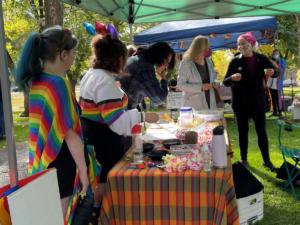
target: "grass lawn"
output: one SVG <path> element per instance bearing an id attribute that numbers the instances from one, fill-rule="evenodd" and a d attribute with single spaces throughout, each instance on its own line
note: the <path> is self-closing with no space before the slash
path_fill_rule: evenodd
<path id="1" fill-rule="evenodd" d="M 27 141 L 28 137 L 28 118 L 19 117 L 18 115 L 23 111 L 23 97 L 22 93 L 16 92 L 14 94 L 13 92 L 11 96 L 13 108 L 13 115 L 14 129 L 16 142 L 22 142 Z M 0 150 L 7 145 L 5 140 L 0 140 Z"/>
<path id="2" fill-rule="evenodd" d="M 251 171 L 264 185 L 264 219 L 256 224 L 263 225 L 293 225 L 300 224 L 300 202 L 295 202 L 292 196 L 291 192 L 282 190 L 281 188 L 282 182 L 276 178 L 274 173 L 267 171 L 262 165 L 262 157 L 258 148 L 256 135 L 253 122 L 250 122 L 249 137 L 248 158 Z M 275 166 L 279 167 L 283 161 L 282 156 L 277 147 L 278 142 L 277 139 L 277 130 L 276 121 L 273 117 L 267 119 L 267 129 L 270 147 L 270 155 Z M 234 155 L 233 162 L 240 160 L 237 135 L 237 127 L 232 115 L 226 115 L 229 131 L 232 147 L 234 151 Z M 300 139 L 299 133 L 297 134 L 290 133 L 289 135 L 294 134 L 284 141 L 292 143 L 295 147 L 299 147 Z"/>
<path id="3" fill-rule="evenodd" d="M 264 184 L 264 219 L 256 225 L 295 225 L 300 224 L 300 202 L 295 202 L 290 192 L 283 191 L 280 187 L 283 182 L 275 178 L 275 174 L 270 172 L 262 167 L 262 158 L 257 145 L 257 139 L 252 121 L 250 124 L 248 158 L 251 168 L 252 173 Z M 13 93 L 12 95 L 14 126 L 16 141 L 19 142 L 27 141 L 28 133 L 28 118 L 21 118 L 17 116 L 23 109 L 23 96 L 19 93 Z M 278 167 L 282 164 L 283 160 L 278 148 L 276 120 L 273 118 L 267 118 L 267 129 L 270 146 L 270 153 L 273 163 Z M 237 136 L 237 127 L 232 114 L 226 114 L 227 123 L 233 150 L 234 150 L 234 155 L 233 162 L 240 160 Z M 287 142 L 293 143 L 296 147 L 300 147 L 300 135 L 298 134 L 290 133 Z M 4 146 L 7 143 L 4 141 L 0 141 L 0 148 Z M 291 88 L 284 88 L 288 92 Z M 297 88 L 297 92 L 300 92 L 300 88 Z"/>
<path id="4" fill-rule="evenodd" d="M 296 94 L 300 94 L 300 87 L 293 87 L 293 89 L 290 87 L 284 87 L 284 95 L 287 96 L 287 95 L 292 96 L 292 89 L 293 91 L 294 96 Z"/>

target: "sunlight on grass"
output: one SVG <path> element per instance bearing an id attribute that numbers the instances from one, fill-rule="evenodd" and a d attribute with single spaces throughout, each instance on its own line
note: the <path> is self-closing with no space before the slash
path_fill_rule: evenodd
<path id="1" fill-rule="evenodd" d="M 16 142 L 22 142 L 27 141 L 28 137 L 28 118 L 24 117 L 19 117 L 19 115 L 23 110 L 23 94 L 19 92 L 13 92 L 11 96 L 12 104 L 13 115 L 14 131 L 15 138 Z M 0 150 L 4 148 L 6 145 L 6 140 L 0 140 Z"/>
<path id="2" fill-rule="evenodd" d="M 264 219 L 258 223 L 255 224 L 260 225 L 293 225 L 299 223 L 295 221 L 300 221 L 300 202 L 295 202 L 290 191 L 281 190 L 282 181 L 276 178 L 276 174 L 265 169 L 262 165 L 263 162 L 261 154 L 257 144 L 257 139 L 253 122 L 250 122 L 249 131 L 249 137 L 248 158 L 251 171 L 264 185 Z M 283 161 L 281 153 L 279 151 L 277 138 L 278 132 L 276 123 L 276 119 L 274 117 L 270 118 L 267 118 L 267 129 L 270 147 L 270 157 L 276 167 L 280 167 Z M 234 154 L 233 162 L 240 160 L 240 156 L 239 151 L 237 135 L 237 127 L 232 114 L 226 115 L 230 137 Z M 289 142 L 293 144 L 300 142 L 300 135 L 289 135 Z M 297 192 L 300 194 L 299 187 Z M 296 144 L 297 146 L 300 147 L 299 144 Z"/>
<path id="3" fill-rule="evenodd" d="M 293 95 L 300 94 L 300 87 L 292 87 L 294 88 L 290 87 L 284 87 L 284 95 L 287 96 L 292 96 L 292 94 L 293 92 Z"/>

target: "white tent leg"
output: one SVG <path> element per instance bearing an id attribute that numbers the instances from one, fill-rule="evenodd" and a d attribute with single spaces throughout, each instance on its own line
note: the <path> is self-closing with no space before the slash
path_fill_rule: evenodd
<path id="1" fill-rule="evenodd" d="M 130 37 L 130 44 L 133 44 L 133 26 L 132 28 L 133 24 L 131 23 L 129 23 Z"/>
<path id="2" fill-rule="evenodd" d="M 17 161 L 16 156 L 16 146 L 14 136 L 13 124 L 12 113 L 11 101 L 10 88 L 9 79 L 8 66 L 6 56 L 5 38 L 4 29 L 3 14 L 2 5 L 2 1 L 0 1 L 0 74 L 2 91 L 3 107 L 4 113 L 5 129 L 7 145 L 8 154 L 9 168 L 9 172 L 10 184 L 13 188 L 13 186 L 17 185 L 18 179 Z"/>

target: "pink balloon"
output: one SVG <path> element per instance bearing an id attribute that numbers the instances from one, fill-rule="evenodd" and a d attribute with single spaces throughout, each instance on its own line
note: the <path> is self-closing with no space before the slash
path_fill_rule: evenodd
<path id="1" fill-rule="evenodd" d="M 103 35 L 107 34 L 107 30 L 105 24 L 102 23 L 98 21 L 96 21 L 95 24 L 95 29 L 98 34 L 102 34 Z"/>
<path id="2" fill-rule="evenodd" d="M 118 33 L 116 29 L 113 24 L 108 24 L 106 28 L 108 33 L 113 37 L 111 38 L 118 38 Z"/>

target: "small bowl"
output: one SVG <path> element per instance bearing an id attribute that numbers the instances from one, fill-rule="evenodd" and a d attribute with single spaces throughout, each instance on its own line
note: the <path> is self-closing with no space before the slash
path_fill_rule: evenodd
<path id="1" fill-rule="evenodd" d="M 162 161 L 162 157 L 168 154 L 169 152 L 165 150 L 155 150 L 151 151 L 145 154 L 153 161 Z"/>
<path id="2" fill-rule="evenodd" d="M 181 143 L 179 139 L 168 139 L 163 141 L 162 142 L 163 146 L 167 148 L 168 149 L 170 149 L 170 146 L 175 145 L 180 145 Z"/>
<path id="3" fill-rule="evenodd" d="M 154 144 L 152 143 L 143 143 L 143 153 L 146 153 L 152 151 L 154 147 Z"/>

